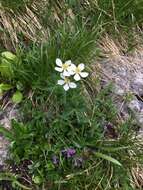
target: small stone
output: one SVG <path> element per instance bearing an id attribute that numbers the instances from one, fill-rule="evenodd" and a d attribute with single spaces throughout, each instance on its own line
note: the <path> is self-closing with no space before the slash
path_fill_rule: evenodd
<path id="1" fill-rule="evenodd" d="M 128 105 L 129 108 L 134 112 L 140 112 L 140 105 L 138 100 L 132 100 Z"/>
<path id="2" fill-rule="evenodd" d="M 0 125 L 3 125 L 1 126 L 7 129 L 10 130 L 11 126 L 11 119 L 16 119 L 18 116 L 18 111 L 16 107 L 14 105 L 10 104 L 5 108 L 4 112 L 3 109 L 0 113 Z M 1 133 L 0 135 L 0 165 L 3 165 L 1 166 L 5 165 L 5 161 L 8 157 L 8 149 L 9 143 Z"/>
<path id="3" fill-rule="evenodd" d="M 120 95 L 121 96 L 125 94 L 125 93 L 124 89 L 120 88 L 122 87 L 116 86 L 114 92 L 116 95 Z"/>

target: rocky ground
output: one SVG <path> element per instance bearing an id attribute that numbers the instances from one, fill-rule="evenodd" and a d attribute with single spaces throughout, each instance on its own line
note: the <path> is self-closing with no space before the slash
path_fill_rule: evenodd
<path id="1" fill-rule="evenodd" d="M 0 125 L 1 125 L 0 127 L 3 127 L 10 130 L 11 127 L 10 123 L 12 122 L 9 122 L 13 119 L 17 118 L 18 114 L 18 112 L 16 106 L 9 102 L 5 107 L 1 108 L 0 113 Z M 9 143 L 7 139 L 5 138 L 0 134 L 0 171 L 2 170 L 5 164 L 5 160 L 8 156 L 8 147 Z"/>
<path id="2" fill-rule="evenodd" d="M 126 120 L 131 115 L 134 120 L 136 125 L 139 126 L 139 135 L 143 135 L 143 49 L 136 50 L 133 54 L 129 55 L 123 55 L 120 51 L 118 47 L 112 40 L 108 39 L 106 39 L 104 45 L 102 46 L 104 53 L 105 51 L 106 58 L 99 60 L 99 61 L 95 69 L 95 75 L 100 75 L 99 77 L 101 78 L 103 86 L 107 85 L 110 83 L 114 84 L 113 85 L 113 92 L 112 94 L 113 100 L 118 110 L 119 115 L 122 120 Z"/>
<path id="3" fill-rule="evenodd" d="M 123 117 L 128 117 L 129 110 L 133 113 L 138 124 L 143 127 L 143 65 L 141 61 L 141 59 L 132 58 L 124 56 L 119 57 L 111 60 L 109 59 L 104 60 L 101 65 L 103 72 L 105 72 L 110 76 L 110 80 L 103 80 L 108 83 L 107 84 L 112 81 L 113 85 L 114 85 L 113 96 L 119 111 Z M 119 65 L 114 65 L 117 64 Z"/>

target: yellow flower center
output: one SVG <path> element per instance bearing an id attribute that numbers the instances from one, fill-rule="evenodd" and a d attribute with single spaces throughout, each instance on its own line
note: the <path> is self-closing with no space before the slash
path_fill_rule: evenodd
<path id="1" fill-rule="evenodd" d="M 62 65 L 62 67 L 65 71 L 69 66 L 69 65 L 65 63 L 65 64 Z"/>
<path id="2" fill-rule="evenodd" d="M 81 70 L 77 67 L 75 71 L 76 73 L 77 74 L 81 72 Z"/>
<path id="3" fill-rule="evenodd" d="M 65 80 L 65 83 L 69 83 L 70 81 L 67 77 L 63 80 Z"/>

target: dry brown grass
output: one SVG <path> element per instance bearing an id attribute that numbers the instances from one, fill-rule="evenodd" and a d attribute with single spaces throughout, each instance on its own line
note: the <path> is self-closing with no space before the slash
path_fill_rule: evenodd
<path id="1" fill-rule="evenodd" d="M 133 181 L 133 185 L 137 188 L 138 188 L 142 189 L 143 185 L 143 168 L 139 165 L 137 165 L 134 169 L 133 167 L 131 174 L 132 172 Z"/>
<path id="2" fill-rule="evenodd" d="M 40 20 L 36 14 L 40 5 L 39 3 L 33 3 L 30 8 L 27 5 L 23 11 L 21 10 L 14 12 L 14 10 L 2 7 L 2 5 L 0 5 L 0 26 L 2 29 L 0 35 L 0 40 L 5 48 L 9 49 L 13 48 L 17 48 L 16 47 L 19 42 L 19 38 L 18 34 L 21 34 L 23 37 L 25 41 L 31 40 L 34 41 L 40 40 L 44 37 L 47 37 L 47 32 L 42 26 Z"/>
<path id="3" fill-rule="evenodd" d="M 16 47 L 20 42 L 19 36 L 21 35 L 26 43 L 28 43 L 29 39 L 30 41 L 37 42 L 42 41 L 46 39 L 50 36 L 50 27 L 55 24 L 62 24 L 65 17 L 69 18 L 70 21 L 70 19 L 74 19 L 74 15 L 71 9 L 68 9 L 65 4 L 63 0 L 59 2 L 59 1 L 52 2 L 52 6 L 51 8 L 50 1 L 44 0 L 34 0 L 32 4 L 30 6 L 26 6 L 23 10 L 15 11 L 11 9 L 3 7 L 0 3 L 0 40 L 4 47 L 7 49 L 12 50 L 10 49 L 15 49 Z M 42 23 L 41 16 L 43 12 L 48 10 L 50 11 L 49 22 L 49 26 L 44 27 Z M 64 9 L 66 11 L 60 11 Z M 48 8 L 49 5 L 49 10 Z"/>

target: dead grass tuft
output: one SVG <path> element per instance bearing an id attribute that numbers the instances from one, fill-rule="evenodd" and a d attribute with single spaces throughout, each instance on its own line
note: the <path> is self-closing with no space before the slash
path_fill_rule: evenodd
<path id="1" fill-rule="evenodd" d="M 137 188 L 138 188 L 142 189 L 143 187 L 143 168 L 139 165 L 137 166 L 136 167 L 132 169 L 131 174 L 132 172 L 133 181 L 133 185 Z"/>
<path id="2" fill-rule="evenodd" d="M 27 5 L 23 11 L 19 11 L 21 10 L 15 12 L 11 9 L 8 9 L 1 6 L 3 5 L 0 5 L 0 26 L 2 30 L 1 29 L 0 41 L 2 41 L 4 47 L 8 49 L 15 48 L 19 42 L 20 34 L 22 38 L 27 42 L 30 40 L 34 41 L 38 41 L 42 39 L 44 38 L 42 37 L 47 37 L 47 31 L 45 31 L 40 22 L 40 20 L 35 13 L 38 8 L 38 3 L 37 5 L 33 3 L 30 8 Z"/>
<path id="3" fill-rule="evenodd" d="M 32 4 L 28 6 L 27 4 L 24 9 L 15 11 L 9 8 L 2 7 L 1 3 L 0 6 L 0 40 L 5 48 L 11 50 L 11 49 L 15 49 L 16 47 L 21 41 L 20 37 L 23 37 L 22 38 L 26 44 L 30 41 L 28 40 L 35 42 L 39 42 L 47 39 L 50 35 L 50 27 L 52 27 L 57 24 L 63 24 L 64 19 L 67 18 L 69 19 L 69 22 L 75 18 L 75 16 L 72 11 L 72 9 L 67 8 L 63 0 L 59 3 L 59 1 L 52 2 L 45 0 L 34 0 Z M 46 27 L 43 25 L 41 17 L 46 11 L 47 16 L 48 15 L 46 19 L 48 20 L 46 26 Z"/>

